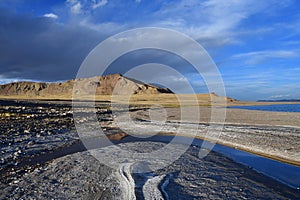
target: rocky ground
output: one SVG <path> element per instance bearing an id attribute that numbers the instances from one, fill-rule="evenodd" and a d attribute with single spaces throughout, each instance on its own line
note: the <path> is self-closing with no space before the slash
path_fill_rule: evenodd
<path id="1" fill-rule="evenodd" d="M 0 188 L 2 192 L 0 199 L 53 199 L 141 199 L 145 198 L 184 199 L 196 199 L 200 198 L 223 199 L 260 198 L 271 199 L 299 199 L 299 191 L 290 188 L 214 152 L 201 160 L 198 155 L 199 147 L 191 147 L 177 160 L 164 168 L 158 169 L 157 166 L 165 166 L 168 160 L 159 159 L 143 160 L 138 159 L 131 154 L 120 154 L 118 146 L 98 148 L 91 151 L 92 157 L 84 148 L 76 146 L 82 137 L 77 132 L 74 125 L 75 123 L 88 132 L 83 137 L 92 138 L 96 135 L 95 129 L 101 127 L 105 134 L 115 139 L 120 139 L 125 136 L 124 132 L 130 132 L 138 136 L 151 133 L 176 133 L 183 134 L 194 132 L 196 127 L 202 129 L 202 134 L 207 128 L 207 124 L 202 120 L 200 125 L 191 121 L 183 124 L 183 129 L 177 131 L 178 123 L 176 116 L 177 110 L 171 109 L 166 123 L 150 121 L 148 111 L 141 106 L 130 108 L 132 116 L 138 128 L 129 125 L 133 125 L 120 120 L 117 124 L 113 119 L 123 115 L 123 107 L 114 107 L 116 112 L 112 112 L 106 103 L 98 104 L 96 110 L 92 109 L 84 104 L 79 104 L 80 117 L 74 122 L 71 104 L 67 102 L 25 102 L 1 101 L 0 112 L 1 162 L 0 169 L 1 179 Z M 294 126 L 267 127 L 248 124 L 244 125 L 235 121 L 228 121 L 220 138 L 225 143 L 247 147 L 266 152 L 270 155 L 277 155 L 298 161 L 299 156 L 299 129 Z M 163 142 L 149 142 L 122 143 L 119 147 L 138 153 L 150 152 L 163 147 Z M 108 167 L 94 158 L 98 155 L 111 161 L 113 155 L 118 155 L 116 165 Z M 178 152 L 184 145 L 177 144 L 168 150 Z M 96 111 L 97 127 L 93 121 L 93 111 Z M 150 170 L 137 174 L 133 172 L 146 168 Z M 71 151 L 66 150 L 74 144 L 76 148 Z M 63 153 L 65 149 L 65 154 L 54 154 L 58 151 Z M 299 120 L 295 116 L 293 120 Z M 78 153 L 67 155 L 74 152 Z"/>
<path id="2" fill-rule="evenodd" d="M 24 174 L 22 177 L 6 186 L 1 185 L 1 198 L 22 199 L 145 199 L 155 199 L 155 197 L 167 199 L 199 199 L 203 198 L 208 199 L 296 199 L 300 196 L 287 187 L 272 180 L 225 157 L 217 153 L 211 152 L 206 158 L 201 159 L 197 156 L 199 149 L 196 147 L 190 147 L 186 153 L 182 155 L 179 159 L 167 167 L 150 173 L 131 173 L 132 169 L 140 164 L 136 160 L 129 156 L 126 163 L 120 164 L 119 168 L 115 169 L 110 168 L 102 164 L 87 152 L 77 153 L 53 160 L 35 169 L 33 172 Z M 119 147 L 129 149 L 140 153 L 149 151 L 153 146 L 158 147 L 162 147 L 164 143 L 144 142 L 120 144 Z M 102 155 L 111 155 L 117 149 L 106 148 L 94 150 L 94 153 L 101 152 Z M 179 144 L 174 146 L 174 151 L 179 148 L 184 148 Z M 151 164 L 157 162 L 161 163 L 163 159 L 158 159 Z M 143 163 L 144 168 L 147 164 Z"/>
<path id="3" fill-rule="evenodd" d="M 0 123 L 0 132 L 1 144 L 0 142 L 1 151 L 0 170 L 9 169 L 13 169 L 24 159 L 51 151 L 56 148 L 73 142 L 79 138 L 72 127 L 72 115 L 70 112 L 70 108 L 59 105 L 41 103 L 37 104 L 31 103 L 21 103 L 9 101 L 1 101 L 0 114 L 1 112 Z"/>

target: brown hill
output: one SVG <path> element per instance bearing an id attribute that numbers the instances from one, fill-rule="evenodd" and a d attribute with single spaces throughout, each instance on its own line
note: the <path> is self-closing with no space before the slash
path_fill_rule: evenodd
<path id="1" fill-rule="evenodd" d="M 19 96 L 31 98 L 48 97 L 71 97 L 73 93 L 73 87 L 74 85 L 74 93 L 80 95 L 90 95 L 94 94 L 99 95 L 109 95 L 114 94 L 118 95 L 127 94 L 151 94 L 172 93 L 172 91 L 167 88 L 162 88 L 147 84 L 127 78 L 119 74 L 112 74 L 114 75 L 98 76 L 99 77 L 85 78 L 77 79 L 77 81 L 71 80 L 65 82 L 57 83 L 50 83 L 28 82 L 18 82 L 0 85 L 0 96 Z"/>

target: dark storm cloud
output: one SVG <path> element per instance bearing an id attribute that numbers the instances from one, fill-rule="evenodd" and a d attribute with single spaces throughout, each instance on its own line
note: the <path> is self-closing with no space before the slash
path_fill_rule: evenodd
<path id="1" fill-rule="evenodd" d="M 116 59 L 106 70 L 110 73 L 125 73 L 132 68 L 141 65 L 148 63 L 158 63 L 166 65 L 183 74 L 188 73 L 195 73 L 197 72 L 191 64 L 183 58 L 173 53 L 157 49 L 152 49 L 146 48 L 148 49 L 143 49 L 129 52 L 129 53 L 123 55 Z M 161 75 L 159 71 L 156 72 L 158 73 L 153 76 Z M 148 77 L 149 75 L 150 74 L 145 75 Z"/>
<path id="2" fill-rule="evenodd" d="M 64 24 L 58 23 L 54 19 L 45 17 L 34 17 L 27 15 L 21 15 L 2 9 L 0 9 L 0 77 L 4 78 L 25 79 L 30 79 L 44 81 L 53 81 L 70 79 L 75 77 L 80 65 L 89 52 L 100 42 L 109 36 L 109 33 L 104 36 L 103 31 L 99 32 L 77 24 Z M 190 72 L 191 69 L 187 68 L 188 63 L 181 59 L 171 54 L 165 52 L 154 50 L 144 50 L 130 53 L 120 57 L 106 70 L 105 74 L 118 73 L 124 73 L 134 67 L 141 64 L 154 62 L 155 63 L 163 63 L 183 72 Z M 159 75 L 166 76 L 164 73 Z"/>
<path id="3" fill-rule="evenodd" d="M 97 27 L 102 30 L 95 30 L 78 24 L 68 23 L 58 23 L 54 18 L 40 17 L 33 17 L 29 15 L 20 15 L 0 8 L 0 77 L 6 79 L 12 79 L 16 80 L 25 79 L 30 79 L 44 81 L 52 81 L 65 80 L 75 78 L 80 65 L 90 51 L 100 42 L 104 39 L 110 36 L 113 30 Z M 147 63 L 159 63 L 167 65 L 183 74 L 197 73 L 187 61 L 174 54 L 163 51 L 147 49 L 129 53 L 119 58 L 106 70 L 105 74 L 118 73 L 125 73 L 135 66 Z M 152 75 L 148 73 L 144 75 L 147 79 L 151 78 L 156 79 L 165 79 L 169 75 L 162 73 L 160 70 L 152 69 L 158 72 Z M 170 45 L 170 42 L 166 41 L 162 35 L 163 40 L 166 46 Z M 89 76 L 95 76 L 99 74 L 89 72 Z M 137 39 L 128 36 L 134 43 Z M 102 64 L 92 63 L 97 66 Z M 109 53 L 109 51 L 102 53 Z"/>
<path id="4" fill-rule="evenodd" d="M 68 25 L 56 23 L 54 19 L 43 17 L 35 18 L 25 15 L 18 15 L 12 12 L 0 8 L 0 76 L 7 78 L 31 79 L 49 81 L 61 80 L 74 78 L 81 63 L 85 57 L 105 36 L 101 35 L 97 32 L 82 26 L 76 25 Z"/>

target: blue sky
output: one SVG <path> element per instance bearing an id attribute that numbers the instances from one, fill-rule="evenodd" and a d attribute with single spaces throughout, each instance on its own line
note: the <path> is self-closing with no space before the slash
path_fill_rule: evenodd
<path id="1" fill-rule="evenodd" d="M 0 0 L 0 52 L 0 84 L 20 80 L 55 81 L 73 79 L 81 63 L 85 57 L 97 44 L 113 34 L 133 28 L 144 27 L 157 27 L 170 28 L 184 33 L 198 41 L 208 52 L 216 63 L 224 81 L 226 91 L 228 96 L 243 100 L 274 99 L 283 99 L 300 98 L 300 1 L 294 0 L 266 0 L 262 1 L 252 0 L 208 0 L 204 1 L 188 0 L 161 1 L 131 0 L 125 1 L 112 0 Z M 197 92 L 205 92 L 202 81 L 193 72 L 181 70 L 192 83 Z M 115 66 L 114 72 L 125 71 L 119 66 Z M 125 63 L 130 66 L 130 59 L 118 63 Z M 183 62 L 180 66 L 184 69 Z"/>

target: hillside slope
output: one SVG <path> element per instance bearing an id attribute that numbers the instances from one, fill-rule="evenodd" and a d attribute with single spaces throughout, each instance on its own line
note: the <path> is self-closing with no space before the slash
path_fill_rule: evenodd
<path id="1" fill-rule="evenodd" d="M 71 97 L 73 93 L 73 88 L 74 88 L 74 94 L 83 95 L 109 95 L 114 94 L 118 95 L 127 94 L 151 94 L 172 93 L 172 91 L 166 88 L 162 88 L 147 84 L 127 78 L 119 74 L 112 74 L 114 75 L 98 76 L 99 77 L 85 78 L 77 79 L 77 81 L 71 80 L 65 82 L 57 83 L 51 83 L 29 82 L 18 82 L 0 85 L 0 96 L 20 96 L 33 98 L 34 97 L 51 97 L 55 96 L 60 97 L 62 96 L 67 97 Z M 72 86 L 76 83 L 76 87 Z"/>

